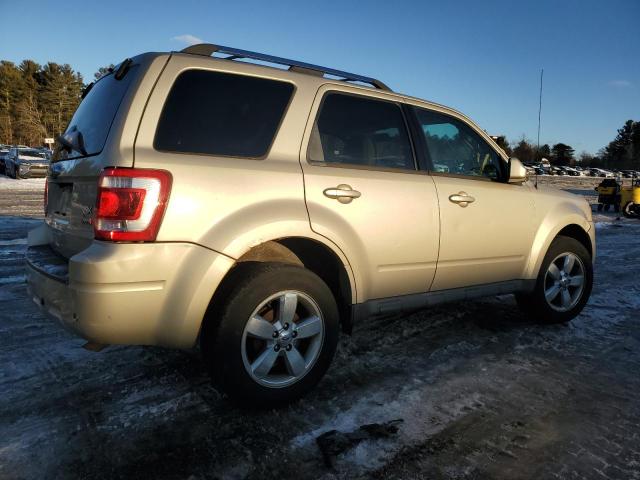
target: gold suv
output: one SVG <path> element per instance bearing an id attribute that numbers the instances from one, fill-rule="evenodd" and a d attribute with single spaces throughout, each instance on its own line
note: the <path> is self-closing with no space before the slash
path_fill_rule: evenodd
<path id="1" fill-rule="evenodd" d="M 47 177 L 44 224 L 30 232 L 26 264 L 28 287 L 35 302 L 96 349 L 107 344 L 139 344 L 189 348 L 199 343 L 217 385 L 237 400 L 259 406 L 283 404 L 303 395 L 319 381 L 331 363 L 340 333 L 366 317 L 408 312 L 438 303 L 513 292 L 524 310 L 540 322 L 566 322 L 576 316 L 587 302 L 592 287 L 595 235 L 589 204 L 574 195 L 531 185 L 519 160 L 509 157 L 471 120 L 450 108 L 396 93 L 376 79 L 296 61 L 217 45 L 201 44 L 173 53 L 147 53 L 126 60 L 89 87 L 59 143 Z"/>

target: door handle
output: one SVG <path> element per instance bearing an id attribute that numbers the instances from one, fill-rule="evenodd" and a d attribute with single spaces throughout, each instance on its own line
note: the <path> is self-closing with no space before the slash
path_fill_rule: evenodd
<path id="1" fill-rule="evenodd" d="M 353 190 L 351 186 L 345 184 L 341 184 L 336 187 L 324 189 L 323 194 L 327 197 L 333 199 L 337 199 L 341 203 L 345 204 L 349 203 L 354 199 L 358 198 L 362 195 L 359 191 Z"/>
<path id="2" fill-rule="evenodd" d="M 475 198 L 469 195 L 464 191 L 460 191 L 458 194 L 454 194 L 449 196 L 449 200 L 454 203 L 455 203 L 464 208 L 470 203 L 473 203 L 475 200 Z"/>

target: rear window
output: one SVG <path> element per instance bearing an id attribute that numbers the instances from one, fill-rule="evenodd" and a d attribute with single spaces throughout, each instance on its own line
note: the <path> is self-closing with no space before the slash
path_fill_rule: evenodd
<path id="1" fill-rule="evenodd" d="M 177 77 L 165 103 L 154 139 L 154 149 L 165 151 L 255 158 L 265 156 L 272 143 L 293 92 L 293 85 L 285 82 L 248 76 L 201 70 L 188 70 Z"/>
<path id="2" fill-rule="evenodd" d="M 136 73 L 137 66 L 132 66 L 121 80 L 116 80 L 113 74 L 108 74 L 97 81 L 80 104 L 69 123 L 65 133 L 76 129 L 82 134 L 84 145 L 88 155 L 93 155 L 101 152 L 118 109 L 123 98 Z M 72 152 L 67 158 L 73 158 L 80 155 L 76 152 Z"/>

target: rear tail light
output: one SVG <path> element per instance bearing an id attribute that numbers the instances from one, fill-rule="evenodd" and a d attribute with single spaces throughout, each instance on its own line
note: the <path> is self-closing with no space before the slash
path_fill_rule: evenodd
<path id="1" fill-rule="evenodd" d="M 129 168 L 105 168 L 98 181 L 98 188 L 95 212 L 93 222 L 95 238 L 100 240 L 121 241 L 155 241 L 162 221 L 171 188 L 172 178 L 168 171 L 160 170 Z"/>

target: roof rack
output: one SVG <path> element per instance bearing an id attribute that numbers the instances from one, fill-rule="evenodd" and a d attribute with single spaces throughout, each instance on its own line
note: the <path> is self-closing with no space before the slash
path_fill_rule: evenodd
<path id="1" fill-rule="evenodd" d="M 270 55 L 235 48 L 211 44 L 203 43 L 190 46 L 182 50 L 181 53 L 209 56 L 215 53 L 226 54 L 228 57 L 220 57 L 229 60 L 245 58 L 257 60 L 265 62 L 289 66 L 289 70 L 301 73 L 305 73 L 322 76 L 326 74 L 338 77 L 344 81 L 367 83 L 380 90 L 391 91 L 391 89 L 382 82 L 373 78 L 298 61 Z"/>

